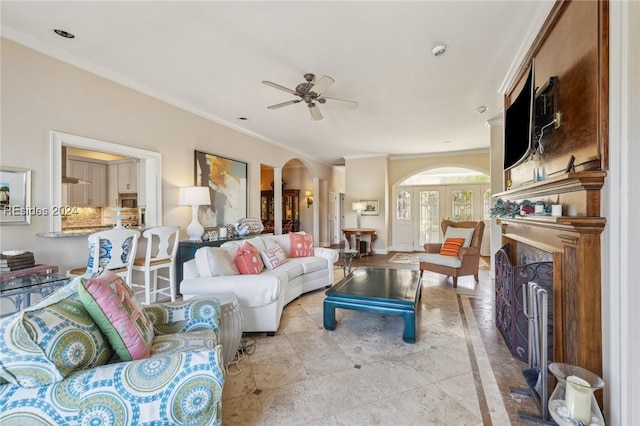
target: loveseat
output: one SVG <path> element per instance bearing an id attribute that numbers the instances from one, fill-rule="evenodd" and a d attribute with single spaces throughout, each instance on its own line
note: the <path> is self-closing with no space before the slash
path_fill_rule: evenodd
<path id="1" fill-rule="evenodd" d="M 218 247 L 201 247 L 196 253 L 195 258 L 184 263 L 183 272 L 184 278 L 180 285 L 182 295 L 185 300 L 195 297 L 227 293 L 235 294 L 242 313 L 243 322 L 242 331 L 275 333 L 278 329 L 283 308 L 303 293 L 333 285 L 333 267 L 338 258 L 338 251 L 329 248 L 313 247 L 311 235 L 300 232 L 280 235 L 263 235 L 244 240 L 229 241 Z M 237 267 L 236 259 L 247 243 L 256 250 L 254 257 L 260 257 L 265 268 L 259 267 L 252 273 L 241 273 Z"/>
<path id="2" fill-rule="evenodd" d="M 151 305 L 143 308 L 147 319 L 151 321 L 154 334 L 149 356 L 143 359 L 122 361 L 113 351 L 79 298 L 77 279 L 36 304 L 0 321 L 0 424 L 21 426 L 33 424 L 68 425 L 84 424 L 121 425 L 181 424 L 216 425 L 221 423 L 221 400 L 224 378 L 222 363 L 222 347 L 218 345 L 219 301 L 211 298 Z M 89 358 L 83 369 L 72 371 L 80 357 Z"/>

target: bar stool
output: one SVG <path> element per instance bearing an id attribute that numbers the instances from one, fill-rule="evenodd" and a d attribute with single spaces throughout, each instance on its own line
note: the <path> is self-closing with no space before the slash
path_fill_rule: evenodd
<path id="1" fill-rule="evenodd" d="M 161 294 L 170 297 L 171 301 L 175 301 L 176 297 L 176 283 L 175 260 L 178 246 L 179 232 L 180 228 L 176 226 L 164 226 L 148 229 L 142 234 L 147 240 L 147 246 L 144 258 L 135 258 L 132 269 L 140 272 L 144 272 L 144 284 L 131 283 L 130 285 L 134 290 L 135 294 L 144 294 L 144 304 L 150 304 L 155 302 L 156 296 L 153 301 L 151 295 Z M 169 283 L 168 288 L 164 288 L 158 289 L 157 282 L 159 279 Z M 159 269 L 168 269 L 168 274 L 163 276 L 158 274 Z M 142 290 L 136 291 L 136 288 L 141 288 Z"/>
<path id="2" fill-rule="evenodd" d="M 131 283 L 133 262 L 137 248 L 138 239 L 140 235 L 139 231 L 128 229 L 114 229 L 93 233 L 88 236 L 89 250 L 89 258 L 86 267 L 77 268 L 67 271 L 67 275 L 74 276 L 95 274 L 101 268 L 110 269 L 123 279 L 127 283 Z"/>

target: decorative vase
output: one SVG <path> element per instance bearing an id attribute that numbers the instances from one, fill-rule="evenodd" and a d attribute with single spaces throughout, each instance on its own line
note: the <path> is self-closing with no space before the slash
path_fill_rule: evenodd
<path id="1" fill-rule="evenodd" d="M 600 377 L 589 371 L 578 366 L 561 363 L 550 363 L 548 369 L 556 378 L 558 383 L 549 400 L 549 412 L 553 419 L 560 425 L 605 425 L 603 417 L 593 393 L 604 386 L 604 382 Z"/>

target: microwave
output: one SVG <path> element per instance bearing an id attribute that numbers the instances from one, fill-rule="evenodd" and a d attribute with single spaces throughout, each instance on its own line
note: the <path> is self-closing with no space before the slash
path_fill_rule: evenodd
<path id="1" fill-rule="evenodd" d="M 127 198 L 129 199 L 122 199 L 121 202 L 121 207 L 126 208 L 136 208 L 137 206 L 137 200 L 132 198 Z"/>

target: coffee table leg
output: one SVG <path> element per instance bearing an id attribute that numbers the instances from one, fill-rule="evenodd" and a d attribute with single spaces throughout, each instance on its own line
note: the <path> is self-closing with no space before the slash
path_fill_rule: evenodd
<path id="1" fill-rule="evenodd" d="M 415 343 L 416 339 L 416 317 L 415 310 L 411 312 L 406 312 L 402 314 L 404 321 L 403 341 L 409 343 Z M 326 310 L 325 313 L 326 316 Z"/>
<path id="2" fill-rule="evenodd" d="M 335 330 L 336 326 L 335 311 L 335 306 L 331 303 L 325 300 L 324 303 L 324 328 L 328 330 Z"/>

